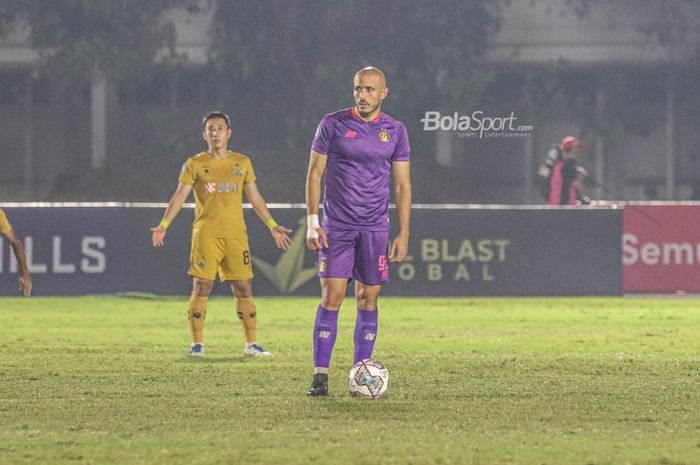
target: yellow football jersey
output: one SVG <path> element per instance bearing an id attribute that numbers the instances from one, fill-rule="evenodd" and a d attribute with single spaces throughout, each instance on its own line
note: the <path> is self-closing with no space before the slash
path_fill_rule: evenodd
<path id="1" fill-rule="evenodd" d="M 3 210 L 1 208 L 0 211 L 0 233 L 3 234 L 7 234 L 12 228 Z"/>
<path id="2" fill-rule="evenodd" d="M 193 226 L 193 234 L 202 237 L 228 238 L 241 236 L 246 234 L 246 226 L 244 220 L 242 204 L 243 187 L 245 183 L 252 182 L 256 179 L 250 159 L 245 155 L 228 150 L 227 156 L 220 159 L 215 158 L 207 152 L 202 152 L 187 160 L 182 169 L 179 179 L 181 183 L 192 185 L 196 202 L 195 215 Z"/>

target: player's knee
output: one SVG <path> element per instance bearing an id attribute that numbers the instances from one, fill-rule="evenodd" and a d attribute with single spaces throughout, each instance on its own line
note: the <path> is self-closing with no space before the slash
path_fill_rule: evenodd
<path id="1" fill-rule="evenodd" d="M 347 280 L 343 279 L 321 279 L 321 305 L 328 309 L 339 309 L 344 299 L 347 287 Z"/>
<path id="2" fill-rule="evenodd" d="M 250 280 L 245 280 L 247 281 L 242 281 L 232 282 L 231 285 L 232 292 L 236 298 L 248 298 L 252 297 L 252 284 Z"/>
<path id="3" fill-rule="evenodd" d="M 371 310 L 377 308 L 377 302 L 379 293 L 374 290 L 367 289 L 366 287 L 356 286 L 356 298 L 357 304 L 359 308 L 364 309 Z"/>
<path id="4" fill-rule="evenodd" d="M 199 296 L 205 297 L 209 295 L 213 287 L 213 282 L 209 281 L 196 279 L 193 285 L 193 293 Z"/>
<path id="5" fill-rule="evenodd" d="M 371 310 L 377 308 L 377 296 L 370 296 L 364 295 L 366 296 L 356 296 L 357 304 L 358 308 L 362 309 Z"/>
<path id="6" fill-rule="evenodd" d="M 339 290 L 330 288 L 331 289 L 323 289 L 321 297 L 321 305 L 326 308 L 333 309 L 338 309 L 342 304 L 344 297 L 344 293 L 341 293 Z"/>

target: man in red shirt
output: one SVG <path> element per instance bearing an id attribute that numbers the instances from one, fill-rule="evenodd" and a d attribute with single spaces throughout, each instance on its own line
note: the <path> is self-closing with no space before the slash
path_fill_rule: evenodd
<path id="1" fill-rule="evenodd" d="M 566 136 L 561 141 L 559 145 L 561 156 L 557 159 L 552 167 L 549 181 L 550 185 L 548 203 L 551 205 L 574 205 L 580 203 L 589 203 L 582 200 L 588 198 L 583 195 L 584 185 L 584 179 L 586 175 L 586 170 L 576 164 L 587 146 L 582 141 L 573 136 Z"/>

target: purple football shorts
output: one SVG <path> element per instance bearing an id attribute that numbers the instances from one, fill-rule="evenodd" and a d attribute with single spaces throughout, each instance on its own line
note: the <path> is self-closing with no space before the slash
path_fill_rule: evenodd
<path id="1" fill-rule="evenodd" d="M 319 270 L 318 277 L 323 278 L 351 278 L 364 284 L 373 285 L 386 284 L 389 280 L 389 275 L 387 255 L 389 243 L 389 231 L 361 231 L 323 228 L 327 235 L 329 245 L 326 249 L 322 249 L 319 253 Z"/>

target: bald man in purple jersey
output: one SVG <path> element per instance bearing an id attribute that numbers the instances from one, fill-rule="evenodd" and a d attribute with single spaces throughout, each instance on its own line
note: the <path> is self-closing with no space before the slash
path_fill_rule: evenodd
<path id="1" fill-rule="evenodd" d="M 401 262 L 407 255 L 411 204 L 410 150 L 407 132 L 403 124 L 380 111 L 382 102 L 388 94 L 384 73 L 377 68 L 369 67 L 358 71 L 354 77 L 354 106 L 325 116 L 320 122 L 312 146 L 306 185 L 306 195 L 308 219 L 307 244 L 310 249 L 319 252 L 319 275 L 321 286 L 321 301 L 316 314 L 313 337 L 314 349 L 314 372 L 313 381 L 307 396 L 328 396 L 328 369 L 337 331 L 338 312 L 345 296 L 348 282 L 354 278 L 357 304 L 357 316 L 354 337 L 354 363 L 371 357 L 377 334 L 378 312 L 377 302 L 382 284 L 388 282 L 388 262 Z M 398 236 L 389 244 L 390 228 L 388 210 L 390 199 L 390 180 L 392 172 L 398 220 Z M 318 219 L 322 176 L 325 171 L 324 211 L 322 224 Z"/>

